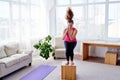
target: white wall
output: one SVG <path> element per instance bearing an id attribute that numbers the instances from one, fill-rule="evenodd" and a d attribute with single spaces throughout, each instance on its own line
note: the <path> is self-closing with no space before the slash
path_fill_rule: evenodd
<path id="1" fill-rule="evenodd" d="M 105 57 L 105 53 L 107 52 L 108 48 L 102 47 L 95 47 L 95 53 L 97 57 Z"/>

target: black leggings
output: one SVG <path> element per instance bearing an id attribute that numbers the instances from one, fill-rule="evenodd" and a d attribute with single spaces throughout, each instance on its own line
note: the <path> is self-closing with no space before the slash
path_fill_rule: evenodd
<path id="1" fill-rule="evenodd" d="M 69 42 L 65 41 L 64 43 L 66 50 L 66 57 L 67 61 L 69 61 L 69 57 L 71 57 L 71 61 L 73 61 L 74 53 L 74 49 L 77 43 L 78 42 Z"/>

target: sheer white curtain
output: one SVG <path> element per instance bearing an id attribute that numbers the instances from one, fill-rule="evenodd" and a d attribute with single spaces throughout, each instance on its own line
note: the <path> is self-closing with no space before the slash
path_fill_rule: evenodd
<path id="1" fill-rule="evenodd" d="M 33 49 L 33 44 L 39 40 L 40 38 L 45 37 L 48 33 L 48 19 L 49 21 L 48 16 L 47 5 L 46 0 L 27 0 L 23 2 L 22 0 L 6 1 L 0 0 L 0 22 L 1 20 L 0 25 L 0 41 L 1 43 L 6 42 L 4 43 L 9 42 L 15 42 L 13 41 L 20 43 L 20 47 L 24 49 Z M 6 15 L 8 16 L 5 16 Z"/>

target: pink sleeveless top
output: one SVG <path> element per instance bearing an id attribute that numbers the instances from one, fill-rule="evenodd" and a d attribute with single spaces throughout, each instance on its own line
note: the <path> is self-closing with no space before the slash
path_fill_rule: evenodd
<path id="1" fill-rule="evenodd" d="M 68 33 L 67 33 L 65 37 L 64 41 L 69 42 L 77 42 L 76 37 L 72 40 L 70 40 Z M 71 29 L 75 30 L 75 28 L 73 28 Z"/>

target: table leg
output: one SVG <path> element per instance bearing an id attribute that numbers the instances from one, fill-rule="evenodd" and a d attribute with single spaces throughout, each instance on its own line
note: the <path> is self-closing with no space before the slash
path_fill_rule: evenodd
<path id="1" fill-rule="evenodd" d="M 82 49 L 83 47 L 82 51 L 83 49 L 82 56 L 82 60 L 86 60 L 87 59 L 89 55 L 88 56 L 89 50 L 89 45 L 88 44 L 84 44 L 83 42 L 83 46 Z"/>

